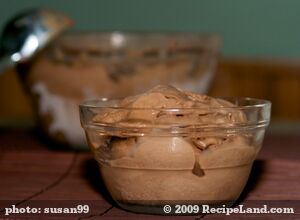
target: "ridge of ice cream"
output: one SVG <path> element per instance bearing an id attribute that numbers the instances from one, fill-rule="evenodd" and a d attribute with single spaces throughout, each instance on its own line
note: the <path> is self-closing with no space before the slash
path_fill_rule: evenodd
<path id="1" fill-rule="evenodd" d="M 141 95 L 131 96 L 122 100 L 110 102 L 109 108 L 102 108 L 92 119 L 92 123 L 102 129 L 85 128 L 89 143 L 99 163 L 104 182 L 112 196 L 121 206 L 130 209 L 130 205 L 142 205 L 146 206 L 167 204 L 192 201 L 200 203 L 206 203 L 216 204 L 224 201 L 233 202 L 238 198 L 246 183 L 254 160 L 262 142 L 256 140 L 259 133 L 262 139 L 264 130 L 250 130 L 246 132 L 241 131 L 236 128 L 248 122 L 246 114 L 235 105 L 225 100 L 194 93 L 181 91 L 171 86 L 157 86 Z"/>

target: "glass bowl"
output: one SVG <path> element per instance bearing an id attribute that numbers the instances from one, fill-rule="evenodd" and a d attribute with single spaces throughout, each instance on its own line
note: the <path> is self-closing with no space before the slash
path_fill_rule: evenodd
<path id="1" fill-rule="evenodd" d="M 84 129 L 88 143 L 99 165 L 103 180 L 112 197 L 122 208 L 136 212 L 163 214 L 163 205 L 186 204 L 208 204 L 217 206 L 222 204 L 231 205 L 238 199 L 248 179 L 254 161 L 262 145 L 265 132 L 270 120 L 271 103 L 268 101 L 249 98 L 225 98 L 228 102 L 235 103 L 236 107 L 202 108 L 174 108 L 170 109 L 128 108 L 113 107 L 116 101 L 100 100 L 87 101 L 80 105 L 81 124 Z M 112 111 L 117 118 L 119 114 L 131 114 L 137 116 L 136 121 L 132 118 L 132 123 L 117 122 L 117 123 L 102 122 L 94 118 L 105 114 Z M 139 115 L 154 115 L 160 118 L 160 123 L 154 122 L 143 123 L 143 118 L 138 118 Z M 224 116 L 229 117 L 243 117 L 240 122 L 229 124 L 217 119 Z M 196 116 L 202 120 L 180 120 L 191 115 Z"/>
<path id="2" fill-rule="evenodd" d="M 190 33 L 130 33 L 110 32 L 106 33 L 96 32 L 72 32 L 60 37 L 29 63 L 18 65 L 18 71 L 32 98 L 35 111 L 42 130 L 51 138 L 61 143 L 66 143 L 75 148 L 87 148 L 85 140 L 78 117 L 78 106 L 83 100 L 94 98 L 119 98 L 140 93 L 159 84 L 170 84 L 182 89 L 205 93 L 209 87 L 213 77 L 218 58 L 220 46 L 220 39 L 218 35 L 212 34 Z"/>

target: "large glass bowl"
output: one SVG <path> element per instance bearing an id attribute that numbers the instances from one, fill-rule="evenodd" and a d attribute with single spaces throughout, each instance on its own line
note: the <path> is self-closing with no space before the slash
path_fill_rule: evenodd
<path id="1" fill-rule="evenodd" d="M 92 32 L 74 32 L 63 35 L 59 38 L 34 59 L 30 63 L 19 65 L 18 69 L 25 85 L 28 89 L 32 97 L 35 111 L 40 124 L 46 134 L 53 139 L 63 143 L 67 143 L 74 147 L 87 147 L 78 117 L 78 105 L 84 100 L 94 98 L 119 98 L 143 92 L 159 84 L 170 84 L 182 89 L 205 93 L 209 87 L 213 77 L 219 53 L 220 39 L 217 35 L 211 34 L 185 33 L 124 33 L 114 32 L 110 33 Z"/>
<path id="2" fill-rule="evenodd" d="M 235 103 L 237 107 L 201 108 L 174 108 L 170 109 L 126 108 L 112 107 L 113 101 L 98 100 L 85 102 L 80 107 L 81 122 L 85 132 L 90 147 L 99 165 L 103 180 L 113 199 L 123 208 L 131 211 L 163 214 L 163 205 L 188 204 L 232 205 L 239 197 L 248 179 L 252 165 L 262 145 L 266 128 L 269 124 L 271 104 L 269 101 L 247 98 L 229 98 L 225 100 Z M 112 123 L 95 120 L 96 116 L 101 116 L 112 111 L 116 117 L 123 114 L 140 115 L 156 115 L 161 123 L 143 123 L 143 119 L 131 119 L 133 124 L 120 122 Z M 243 117 L 243 122 L 225 123 L 217 118 L 232 117 Z M 198 117 L 204 117 L 201 123 L 183 119 L 192 115 Z M 211 121 L 205 121 L 208 117 Z"/>

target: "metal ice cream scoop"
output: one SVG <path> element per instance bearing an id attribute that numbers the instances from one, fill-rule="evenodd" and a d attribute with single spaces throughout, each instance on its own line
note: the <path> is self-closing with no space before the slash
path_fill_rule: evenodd
<path id="1" fill-rule="evenodd" d="M 40 50 L 43 48 L 64 30 L 72 25 L 72 21 L 68 17 L 61 13 L 53 10 L 47 9 L 32 9 L 27 11 L 20 13 L 7 22 L 3 30 L 2 34 L 0 38 L 0 75 L 7 68 L 11 67 L 18 63 L 22 63 L 27 61 Z"/>

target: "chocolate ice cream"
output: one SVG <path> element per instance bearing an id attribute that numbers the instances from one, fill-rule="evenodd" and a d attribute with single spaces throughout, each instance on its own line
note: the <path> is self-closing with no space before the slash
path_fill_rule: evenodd
<path id="1" fill-rule="evenodd" d="M 29 74 L 22 74 L 26 76 L 26 82 L 34 99 L 36 106 L 37 114 L 44 129 L 49 136 L 77 147 L 85 145 L 85 137 L 80 127 L 80 123 L 78 119 L 78 106 L 83 100 L 90 99 L 97 97 L 114 98 L 124 97 L 142 92 L 160 83 L 167 84 L 172 84 L 184 88 L 188 88 L 192 90 L 206 91 L 213 76 L 213 70 L 216 63 L 210 63 L 203 50 L 192 47 L 184 50 L 181 48 L 166 46 L 166 48 L 151 47 L 141 48 L 127 48 L 123 50 L 117 50 L 110 45 L 107 49 L 106 41 L 98 36 L 88 35 L 82 38 L 71 36 L 62 39 L 55 45 L 37 56 L 28 67 L 22 68 Z M 199 58 L 203 59 L 200 64 Z"/>
<path id="2" fill-rule="evenodd" d="M 129 97 L 122 100 L 111 102 L 111 107 L 102 109 L 92 120 L 92 124 L 104 126 L 98 130 L 86 130 L 87 137 L 96 157 L 100 164 L 100 169 L 106 185 L 113 198 L 122 206 L 127 205 L 154 205 L 175 203 L 179 201 L 216 204 L 223 201 L 232 202 L 238 198 L 246 183 L 255 157 L 260 147 L 252 141 L 254 135 L 250 132 L 239 131 L 236 127 L 248 123 L 246 115 L 235 105 L 225 100 L 189 92 L 184 92 L 170 86 L 158 86 L 143 94 Z"/>

